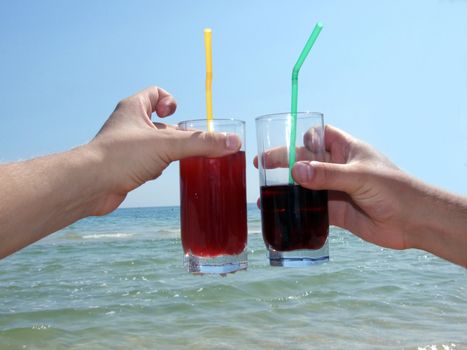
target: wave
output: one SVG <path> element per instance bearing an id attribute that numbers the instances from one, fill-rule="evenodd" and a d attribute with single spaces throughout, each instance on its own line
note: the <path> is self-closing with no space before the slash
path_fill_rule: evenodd
<path id="1" fill-rule="evenodd" d="M 93 234 L 83 235 L 82 238 L 85 239 L 106 239 L 113 238 L 111 239 L 120 238 L 129 238 L 134 236 L 136 234 L 130 233 L 105 233 L 103 234 Z"/>
<path id="2" fill-rule="evenodd" d="M 59 238 L 59 239 L 70 240 L 81 240 L 82 238 L 83 237 L 79 234 L 75 232 L 70 232 L 65 234 L 60 237 Z"/>
<path id="3" fill-rule="evenodd" d="M 160 229 L 156 231 L 155 230 L 155 234 L 166 235 L 180 235 L 180 230 L 178 229 Z"/>
<path id="4" fill-rule="evenodd" d="M 143 239 L 146 238 L 175 237 L 180 236 L 180 229 L 157 229 L 155 230 L 148 230 L 140 232 L 85 232 L 70 232 L 63 235 L 58 239 L 63 240 L 69 240 L 73 241 L 80 240 L 106 240 L 110 239 L 113 240 L 124 239 L 139 238 Z"/>

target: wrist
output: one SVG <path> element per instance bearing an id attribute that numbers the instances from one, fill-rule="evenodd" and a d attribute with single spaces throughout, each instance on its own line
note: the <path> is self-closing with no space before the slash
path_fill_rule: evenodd
<path id="1" fill-rule="evenodd" d="M 73 182 L 73 186 L 77 192 L 74 196 L 76 199 L 75 204 L 79 208 L 73 208 L 79 211 L 82 217 L 101 215 L 99 212 L 99 204 L 109 191 L 106 179 L 106 169 L 103 165 L 104 161 L 104 157 L 102 153 L 99 149 L 89 144 L 86 144 L 73 149 L 66 153 L 66 157 L 69 159 L 71 172 L 70 176 Z"/>
<path id="2" fill-rule="evenodd" d="M 81 146 L 75 150 L 81 158 L 83 163 L 83 177 L 89 187 L 88 198 L 89 198 L 88 209 L 88 216 L 100 216 L 111 212 L 116 209 L 126 196 L 127 192 L 132 189 L 121 185 L 116 175 L 119 174 L 121 163 L 115 160 L 115 158 L 109 156 L 110 153 L 108 147 L 102 145 L 98 142 L 94 140 L 88 144 Z"/>
<path id="3" fill-rule="evenodd" d="M 406 248 L 425 249 L 423 246 L 425 241 L 431 233 L 433 224 L 431 221 L 433 215 L 436 210 L 433 206 L 432 195 L 429 188 L 415 179 L 410 179 L 409 184 L 410 191 L 408 196 L 404 200 L 408 205 L 406 209 L 406 218 L 407 226 L 405 232 Z"/>

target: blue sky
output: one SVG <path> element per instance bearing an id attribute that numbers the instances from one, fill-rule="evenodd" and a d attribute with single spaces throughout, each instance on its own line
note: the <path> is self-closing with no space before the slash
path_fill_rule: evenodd
<path id="1" fill-rule="evenodd" d="M 324 112 L 326 122 L 341 128 L 375 146 L 403 169 L 429 183 L 467 195 L 467 0 L 378 1 L 176 1 L 10 1 L 0 2 L 0 163 L 66 150 L 88 141 L 93 137 L 119 100 L 152 84 L 162 86 L 173 94 L 178 102 L 178 110 L 168 123 L 205 116 L 203 27 L 213 28 L 213 107 L 215 117 L 235 117 L 247 121 L 248 201 L 255 201 L 258 194 L 258 176 L 251 163 L 256 151 L 254 118 L 263 114 L 288 111 L 290 104 L 290 72 L 314 24 L 320 19 L 325 27 L 299 75 L 299 109 Z M 129 195 L 123 206 L 175 205 L 179 203 L 178 163 L 173 163 L 159 179 L 143 186 Z"/>

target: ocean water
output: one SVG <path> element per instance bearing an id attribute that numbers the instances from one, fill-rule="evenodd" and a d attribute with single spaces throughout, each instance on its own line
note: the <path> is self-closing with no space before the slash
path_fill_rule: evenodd
<path id="1" fill-rule="evenodd" d="M 0 349 L 298 349 L 467 349 L 467 270 L 420 251 L 394 251 L 380 248 L 362 241 L 344 230 L 332 228 L 330 235 L 331 262 L 322 265 L 304 268 L 269 267 L 261 235 L 259 210 L 252 203 L 248 208 L 249 232 L 249 269 L 226 276 L 190 275 L 183 269 L 178 207 L 120 209 L 108 216 L 85 219 L 7 258 L 0 261 Z"/>

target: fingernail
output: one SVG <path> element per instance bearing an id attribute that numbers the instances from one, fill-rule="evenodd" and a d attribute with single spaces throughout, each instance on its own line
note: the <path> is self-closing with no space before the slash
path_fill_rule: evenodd
<path id="1" fill-rule="evenodd" d="M 169 104 L 165 104 L 163 107 L 163 112 L 165 116 L 167 116 L 173 113 L 172 110 L 172 106 Z"/>
<path id="2" fill-rule="evenodd" d="M 239 149 L 240 145 L 240 139 L 234 134 L 227 134 L 226 137 L 226 148 L 230 150 L 235 150 Z"/>
<path id="3" fill-rule="evenodd" d="M 295 164 L 294 169 L 295 167 L 295 180 L 299 182 L 308 182 L 312 179 L 313 170 L 310 164 L 308 163 L 300 162 Z"/>

